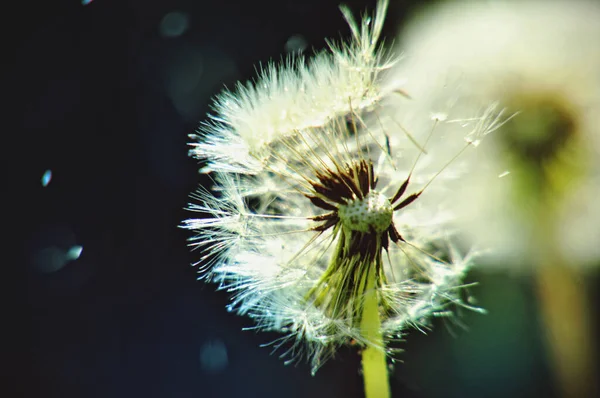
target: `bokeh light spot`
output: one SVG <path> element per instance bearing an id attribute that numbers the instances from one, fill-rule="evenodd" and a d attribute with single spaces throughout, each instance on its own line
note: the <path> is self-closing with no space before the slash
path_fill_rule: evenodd
<path id="1" fill-rule="evenodd" d="M 83 248 L 81 245 L 76 244 L 76 238 L 71 228 L 61 225 L 42 226 L 33 237 L 30 246 L 30 266 L 33 271 L 40 274 L 48 274 L 57 272 L 66 266 L 69 262 L 77 260 L 81 255 Z"/>
<path id="2" fill-rule="evenodd" d="M 67 251 L 66 256 L 67 259 L 72 261 L 77 260 L 80 256 L 83 250 L 83 247 L 79 245 L 74 245 Z"/>
<path id="3" fill-rule="evenodd" d="M 204 343 L 200 350 L 200 363 L 203 371 L 209 373 L 218 373 L 224 370 L 228 364 L 228 358 L 226 346 L 221 340 L 212 340 Z"/>
<path id="4" fill-rule="evenodd" d="M 162 19 L 159 26 L 160 34 L 164 37 L 177 37 L 181 35 L 186 31 L 189 26 L 189 20 L 188 16 L 184 13 L 179 11 L 172 11 L 165 15 Z"/>
<path id="5" fill-rule="evenodd" d="M 285 51 L 289 53 L 296 52 L 301 52 L 305 50 L 308 46 L 308 44 L 305 38 L 301 35 L 292 35 L 286 42 L 284 46 Z"/>
<path id="6" fill-rule="evenodd" d="M 41 183 L 43 187 L 47 187 L 50 182 L 52 177 L 52 171 L 49 169 L 45 171 L 41 179 Z"/>
<path id="7" fill-rule="evenodd" d="M 55 246 L 52 246 L 41 249 L 34 254 L 33 259 L 33 265 L 35 270 L 43 274 L 53 273 L 59 270 L 65 266 L 68 261 L 65 255 L 65 252 L 60 248 Z"/>

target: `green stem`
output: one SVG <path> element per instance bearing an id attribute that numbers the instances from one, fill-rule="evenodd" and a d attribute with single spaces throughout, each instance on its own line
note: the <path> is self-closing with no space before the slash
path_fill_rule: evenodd
<path id="1" fill-rule="evenodd" d="M 360 327 L 362 336 L 368 343 L 366 348 L 362 352 L 362 363 L 365 394 L 366 398 L 390 398 L 390 390 L 384 343 L 381 331 L 381 323 L 376 285 L 376 267 L 371 267 L 367 279 L 367 284 L 364 295 L 364 304 Z"/>

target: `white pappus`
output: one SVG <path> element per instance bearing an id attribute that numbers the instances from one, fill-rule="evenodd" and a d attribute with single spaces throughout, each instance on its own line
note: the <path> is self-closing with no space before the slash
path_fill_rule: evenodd
<path id="1" fill-rule="evenodd" d="M 212 193 L 201 187 L 194 195 L 190 210 L 210 215 L 185 221 L 183 226 L 195 232 L 189 244 L 201 250 L 200 277 L 232 293 L 231 310 L 254 319 L 256 329 L 280 331 L 285 335 L 273 345 L 289 347 L 283 354 L 291 361 L 305 355 L 311 362 L 313 374 L 343 344 L 369 345 L 373 343 L 362 337 L 360 326 L 367 274 L 374 272 L 383 334 L 386 339 L 398 339 L 408 327 L 422 328 L 432 316 L 449 314 L 448 305 L 469 306 L 461 300 L 462 280 L 472 261 L 472 253 L 463 254 L 453 242 L 452 216 L 442 200 L 465 170 L 462 151 L 501 125 L 502 114 L 493 103 L 471 119 L 452 120 L 451 107 L 445 115 L 414 114 L 403 109 L 415 109 L 400 86 L 385 83 L 384 74 L 393 64 L 378 45 L 388 0 L 379 0 L 373 17 L 365 16 L 358 24 L 346 8 L 341 8 L 353 35 L 348 43 L 334 44 L 308 61 L 298 57 L 267 66 L 255 81 L 221 93 L 214 102 L 214 113 L 192 138 L 191 155 L 207 162 L 202 171 L 210 174 L 214 182 Z"/>

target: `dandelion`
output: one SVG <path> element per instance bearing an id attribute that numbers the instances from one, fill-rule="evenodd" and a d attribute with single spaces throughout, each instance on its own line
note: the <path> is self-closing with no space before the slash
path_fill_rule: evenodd
<path id="1" fill-rule="evenodd" d="M 451 305 L 472 308 L 462 300 L 463 279 L 476 253 L 460 251 L 454 239 L 453 217 L 444 199 L 466 168 L 459 155 L 504 123 L 502 112 L 492 103 L 462 120 L 453 119 L 451 106 L 438 114 L 403 112 L 402 105 L 410 101 L 401 86 L 382 78 L 395 61 L 377 46 L 388 1 L 380 0 L 373 17 L 365 16 L 359 24 L 345 7 L 340 8 L 351 29 L 352 41 L 340 44 L 330 43 L 329 49 L 306 62 L 302 57 L 267 66 L 255 81 L 221 93 L 214 102 L 215 113 L 193 138 L 191 155 L 207 162 L 202 171 L 210 174 L 214 182 L 212 193 L 200 187 L 189 209 L 211 217 L 186 220 L 183 226 L 197 233 L 189 242 L 203 253 L 198 263 L 202 279 L 218 283 L 220 288 L 232 293 L 230 310 L 253 318 L 257 330 L 282 331 L 283 337 L 272 343 L 289 362 L 305 357 L 311 362 L 312 374 L 343 345 L 353 344 L 362 348 L 366 396 L 388 397 L 386 354 L 393 354 L 388 342 L 401 338 L 408 328 L 428 329 L 431 317 L 451 315 Z"/>
<path id="2" fill-rule="evenodd" d="M 596 265 L 599 259 L 600 217 L 594 198 L 600 194 L 598 180 L 600 173 L 600 118 L 600 51 L 598 47 L 600 8 L 596 2 L 586 1 L 562 2 L 531 1 L 515 2 L 506 1 L 489 4 L 451 2 L 423 14 L 405 29 L 401 45 L 408 59 L 396 72 L 409 82 L 405 85 L 407 90 L 426 93 L 431 100 L 429 107 L 448 97 L 444 85 L 449 85 L 452 92 L 461 91 L 462 98 L 475 98 L 471 102 L 498 100 L 511 110 L 521 113 L 506 126 L 505 133 L 494 135 L 476 154 L 487 161 L 472 174 L 474 183 L 467 185 L 473 189 L 462 203 L 471 210 L 473 226 L 464 230 L 497 250 L 507 260 L 537 257 L 528 243 L 536 232 L 531 229 L 533 212 L 543 185 L 554 184 L 553 201 L 555 205 L 551 229 L 554 234 L 547 243 L 580 267 Z M 496 178 L 506 171 L 511 172 L 502 179 Z"/>
<path id="3" fill-rule="evenodd" d="M 474 101 L 499 100 L 508 108 L 520 113 L 503 127 L 501 134 L 496 134 L 477 152 L 486 167 L 475 168 L 465 186 L 461 222 L 469 237 L 496 249 L 494 253 L 501 260 L 494 263 L 532 273 L 537 277 L 542 312 L 563 394 L 570 396 L 595 396 L 594 337 L 588 320 L 591 316 L 585 298 L 585 288 L 578 273 L 588 271 L 600 262 L 600 207 L 596 204 L 600 191 L 600 51 L 598 44 L 600 33 L 600 8 L 597 2 L 506 1 L 481 4 L 451 2 L 421 15 L 403 34 L 402 47 L 413 64 L 404 66 L 397 72 L 410 81 L 409 90 L 429 93 L 429 98 L 440 100 L 448 95 L 432 82 L 443 80 L 452 81 L 453 90 Z"/>

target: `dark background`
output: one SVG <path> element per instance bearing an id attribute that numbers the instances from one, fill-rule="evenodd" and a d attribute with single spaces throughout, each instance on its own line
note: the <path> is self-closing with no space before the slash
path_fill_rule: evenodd
<path id="1" fill-rule="evenodd" d="M 10 397 L 362 397 L 359 356 L 354 349 L 344 349 L 312 378 L 307 363 L 290 366 L 261 346 L 279 335 L 241 330 L 252 321 L 226 312 L 227 295 L 199 281 L 191 264 L 200 257 L 185 246 L 188 233 L 177 226 L 191 215 L 184 210 L 190 192 L 207 181 L 197 173 L 198 163 L 187 157 L 187 138 L 208 111 L 209 99 L 223 87 L 254 77 L 256 64 L 284 54 L 292 36 L 300 34 L 308 49 L 325 47 L 324 37 L 347 37 L 349 31 L 337 7 L 339 0 L 223 1 L 119 1 L 95 0 L 86 6 L 78 2 L 23 3 L 17 11 L 4 15 L 17 25 L 6 29 L 9 72 L 4 75 L 7 127 L 4 134 L 4 157 L 10 203 L 5 219 L 17 222 L 6 229 L 16 243 L 17 260 L 7 261 L 17 275 L 3 280 L 11 294 L 5 330 L 11 335 L 6 341 Z M 479 275 L 480 286 L 472 289 L 475 296 L 488 291 L 480 302 L 492 315 L 463 314 L 470 331 L 435 321 L 435 331 L 428 336 L 411 332 L 391 378 L 395 397 L 528 397 L 553 394 L 528 281 Z M 392 1 L 384 34 L 392 38 L 414 4 Z M 356 12 L 374 8 L 374 0 L 346 2 Z M 76 245 L 83 249 L 79 258 L 69 261 L 65 254 Z M 52 180 L 44 187 L 40 180 L 47 169 L 52 171 Z"/>

